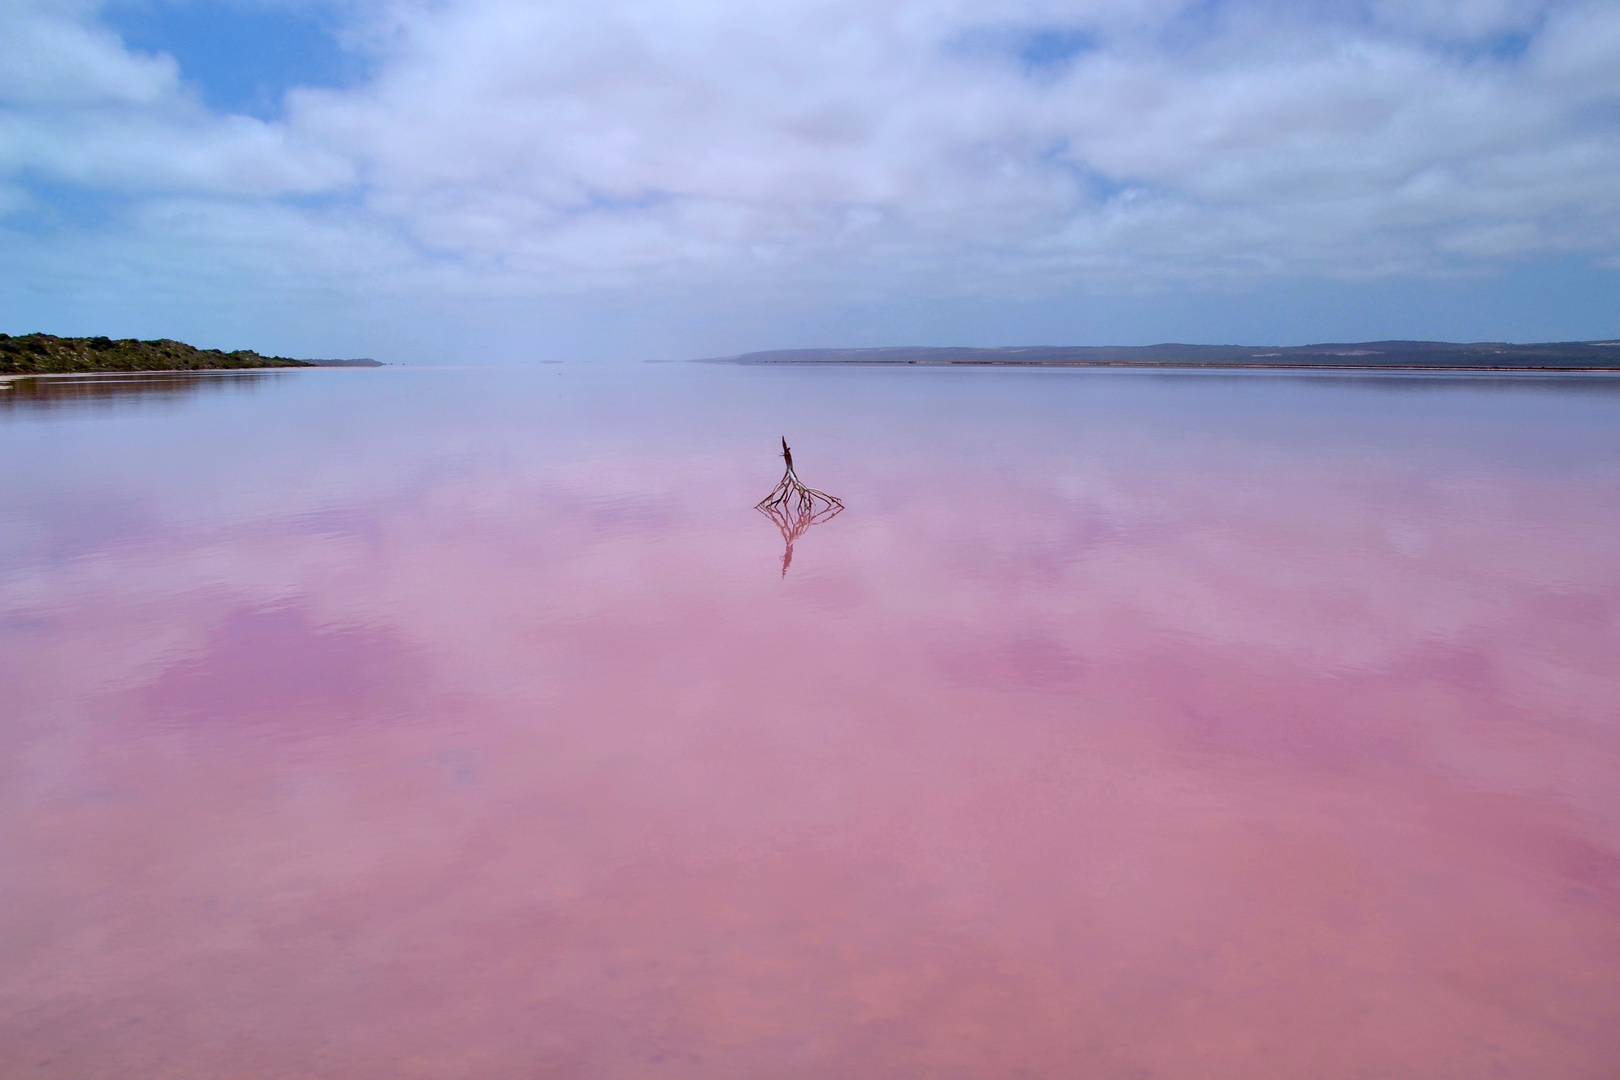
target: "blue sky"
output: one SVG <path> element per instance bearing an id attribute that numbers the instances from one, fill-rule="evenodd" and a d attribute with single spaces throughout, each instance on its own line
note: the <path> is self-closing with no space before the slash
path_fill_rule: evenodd
<path id="1" fill-rule="evenodd" d="M 1099 0 L 779 0 L 604 0 L 588 5 L 511 0 L 6 0 L 0 17 L 0 330 L 172 337 L 302 355 L 373 355 L 404 360 L 662 359 L 810 345 L 1215 342 L 1276 343 L 1393 338 L 1544 340 L 1620 337 L 1620 7 L 1610 3 L 1424 0 L 1300 4 Z"/>
<path id="2" fill-rule="evenodd" d="M 152 0 L 121 0 L 101 8 L 102 19 L 129 50 L 174 57 L 182 79 L 211 110 L 273 120 L 283 118 L 285 93 L 300 86 L 336 88 L 357 86 L 367 78 L 370 68 L 365 52 L 345 46 L 345 9 L 313 4 Z"/>

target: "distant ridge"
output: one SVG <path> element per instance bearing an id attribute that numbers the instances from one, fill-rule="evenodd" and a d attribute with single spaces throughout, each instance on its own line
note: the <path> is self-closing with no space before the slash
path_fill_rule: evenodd
<path id="1" fill-rule="evenodd" d="M 1062 366 L 1374 369 L 1620 371 L 1620 340 L 1523 344 L 1493 342 L 1461 343 L 1423 341 L 1382 341 L 1355 343 L 1332 343 L 1298 346 L 1252 346 L 1165 344 L 1142 346 L 1054 346 L 970 348 L 904 346 L 876 348 L 774 350 L 708 359 L 700 362 L 752 365 L 781 364 L 863 364 L 943 366 Z"/>

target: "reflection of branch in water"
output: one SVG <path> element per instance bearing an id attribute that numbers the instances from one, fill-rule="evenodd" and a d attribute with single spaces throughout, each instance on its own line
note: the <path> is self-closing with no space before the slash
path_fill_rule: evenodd
<path id="1" fill-rule="evenodd" d="M 792 559 L 794 542 L 812 526 L 830 520 L 845 508 L 840 500 L 817 489 L 807 487 L 796 477 L 790 448 L 783 437 L 782 456 L 785 462 L 785 473 L 775 489 L 755 506 L 778 525 L 785 543 L 782 571 L 784 577 Z"/>
<path id="2" fill-rule="evenodd" d="M 841 502 L 818 512 L 809 510 L 789 510 L 784 507 L 760 505 L 756 508 L 779 526 L 785 545 L 785 550 L 782 562 L 782 574 L 784 578 L 793 556 L 793 543 L 812 526 L 829 521 L 844 510 Z"/>

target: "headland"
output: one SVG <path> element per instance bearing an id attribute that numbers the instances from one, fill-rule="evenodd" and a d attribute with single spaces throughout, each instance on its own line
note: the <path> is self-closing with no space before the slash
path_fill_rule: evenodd
<path id="1" fill-rule="evenodd" d="M 1620 371 L 1620 340 L 1521 344 L 1490 342 L 1379 341 L 1291 346 L 1255 346 L 1164 344 L 1143 346 L 1053 346 L 970 348 L 902 346 L 898 347 L 776 350 L 709 359 L 702 362 L 750 365 L 801 364 L 956 366 L 1024 366 L 1266 369 L 1508 371 Z"/>
<path id="2" fill-rule="evenodd" d="M 130 372 L 189 371 L 338 366 L 383 366 L 375 360 L 303 360 L 277 356 L 264 356 L 252 350 L 223 351 L 216 349 L 202 349 L 171 339 L 142 340 L 99 337 L 61 337 L 42 333 L 14 336 L 0 333 L 0 377 L 17 376 Z"/>

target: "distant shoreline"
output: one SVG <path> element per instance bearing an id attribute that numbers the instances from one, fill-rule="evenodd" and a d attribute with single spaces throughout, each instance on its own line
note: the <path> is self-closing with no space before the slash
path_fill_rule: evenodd
<path id="1" fill-rule="evenodd" d="M 1620 372 L 1620 341 L 1567 342 L 1534 344 L 1386 341 L 1279 347 L 1169 344 L 1144 346 L 1102 346 L 990 348 L 913 347 L 773 350 L 697 361 L 740 365 L 988 367 L 1026 367 L 1375 372 L 1576 373 Z"/>
<path id="2" fill-rule="evenodd" d="M 1202 370 L 1323 371 L 1410 373 L 1620 373 L 1620 366 L 1570 366 L 1564 367 L 1513 365 L 1489 366 L 1433 365 L 1338 365 L 1295 363 L 1165 362 L 1135 361 L 935 361 L 781 360 L 735 361 L 728 358 L 694 361 L 701 363 L 733 363 L 744 366 L 792 365 L 799 366 L 872 366 L 1075 368 Z"/>

